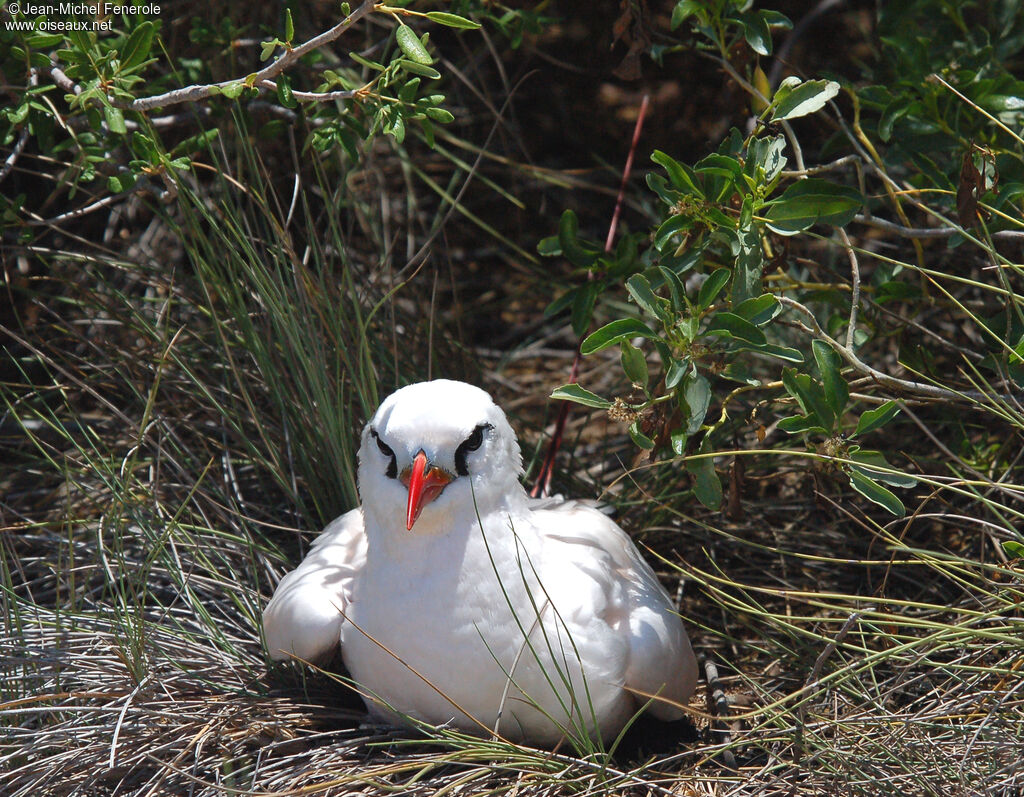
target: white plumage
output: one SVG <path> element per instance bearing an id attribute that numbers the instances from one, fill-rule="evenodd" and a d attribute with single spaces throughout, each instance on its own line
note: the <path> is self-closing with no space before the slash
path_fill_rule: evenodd
<path id="1" fill-rule="evenodd" d="M 404 387 L 387 398 L 364 429 L 359 454 L 359 481 L 362 506 L 336 519 L 320 534 L 303 563 L 282 579 L 263 615 L 265 635 L 271 658 L 316 660 L 332 653 L 340 642 L 343 658 L 375 719 L 406 723 L 405 717 L 544 744 L 586 735 L 610 740 L 651 695 L 658 695 L 648 709 L 660 719 L 676 719 L 695 688 L 697 669 L 690 642 L 669 598 L 624 531 L 601 512 L 580 502 L 530 498 L 519 482 L 522 468 L 517 440 L 505 416 L 484 391 L 461 382 L 438 380 Z"/>

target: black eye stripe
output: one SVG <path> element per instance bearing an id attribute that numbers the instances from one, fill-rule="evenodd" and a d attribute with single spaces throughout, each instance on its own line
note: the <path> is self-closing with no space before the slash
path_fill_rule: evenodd
<path id="1" fill-rule="evenodd" d="M 390 459 L 388 467 L 385 475 L 390 478 L 397 478 L 397 461 L 394 451 L 381 439 L 376 431 L 371 429 L 370 434 L 374 438 L 381 453 Z"/>
<path id="2" fill-rule="evenodd" d="M 477 426 L 465 441 L 461 443 L 456 450 L 455 455 L 455 461 L 456 471 L 458 475 L 463 476 L 468 475 L 467 457 L 469 453 L 480 448 L 483 442 L 485 432 L 493 428 L 488 422 Z"/>

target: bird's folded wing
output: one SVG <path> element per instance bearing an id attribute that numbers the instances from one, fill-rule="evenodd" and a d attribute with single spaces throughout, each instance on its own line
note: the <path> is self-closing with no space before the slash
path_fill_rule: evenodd
<path id="1" fill-rule="evenodd" d="M 601 511 L 577 501 L 568 501 L 562 504 L 534 510 L 533 516 L 544 539 L 546 552 L 563 545 L 561 556 L 553 556 L 551 561 L 569 562 L 592 579 L 604 603 L 603 620 L 627 637 L 628 654 L 623 685 L 637 695 L 638 704 L 646 703 L 645 695 L 658 695 L 649 708 L 661 720 L 679 719 L 683 713 L 672 704 L 686 704 L 696 685 L 697 664 L 689 639 L 671 600 L 654 573 L 625 532 Z M 549 581 L 564 580 L 564 574 L 549 572 Z"/>
<path id="2" fill-rule="evenodd" d="M 282 579 L 263 613 L 263 621 L 266 644 L 271 658 L 279 660 L 295 657 L 308 661 L 315 661 L 330 656 L 339 645 L 344 613 L 348 604 L 353 577 L 362 569 L 366 554 L 366 543 L 361 509 L 355 509 L 333 520 L 317 538 L 302 563 Z"/>

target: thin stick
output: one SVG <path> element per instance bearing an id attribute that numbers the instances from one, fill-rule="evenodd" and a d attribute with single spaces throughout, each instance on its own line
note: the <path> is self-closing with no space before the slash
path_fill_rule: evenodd
<path id="1" fill-rule="evenodd" d="M 649 94 L 645 94 L 641 103 L 624 169 L 616 202 L 605 243 L 605 252 L 611 252 L 613 245 L 627 185 L 631 172 L 635 154 L 642 131 L 643 124 L 650 104 Z M 533 498 L 549 495 L 555 459 L 561 444 L 571 404 L 563 401 L 561 405 L 550 444 L 540 471 L 530 494 Z M 577 342 L 576 350 L 568 382 L 576 383 L 581 359 L 580 346 L 582 342 L 582 337 Z M 593 275 L 588 273 L 588 280 L 593 279 Z"/>
<path id="2" fill-rule="evenodd" d="M 729 714 L 729 702 L 721 685 L 716 664 L 708 658 L 703 661 L 707 687 L 709 713 L 713 713 L 717 718 L 713 723 L 714 732 L 720 736 L 723 745 L 731 745 L 732 739 L 728 724 Z M 731 749 L 725 748 L 722 752 L 722 762 L 728 769 L 736 769 L 735 755 Z"/>
<path id="3" fill-rule="evenodd" d="M 861 286 L 859 265 L 856 253 L 848 236 L 844 229 L 840 227 L 838 231 L 840 237 L 846 250 L 851 264 L 852 284 L 851 307 L 846 344 L 848 349 L 853 350 L 855 343 L 855 335 Z"/>

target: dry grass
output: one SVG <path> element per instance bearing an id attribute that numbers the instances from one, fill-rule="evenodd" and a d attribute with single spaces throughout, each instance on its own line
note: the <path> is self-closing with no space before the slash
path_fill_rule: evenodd
<path id="1" fill-rule="evenodd" d="M 258 169 L 231 176 L 254 191 L 235 197 L 221 185 L 161 215 L 132 198 L 105 230 L 72 230 L 41 233 L 4 274 L 15 311 L 4 318 L 0 421 L 0 795 L 452 794 L 493 795 L 1020 795 L 1024 789 L 1024 568 L 1000 547 L 1024 518 L 1024 411 L 1010 400 L 1006 413 L 914 406 L 925 430 L 905 419 L 883 446 L 922 479 L 904 498 L 908 517 L 896 521 L 873 508 L 774 427 L 763 444 L 750 421 L 717 463 L 740 501 L 722 514 L 700 509 L 678 462 L 649 463 L 637 455 L 622 426 L 575 410 L 568 429 L 559 487 L 579 495 L 603 495 L 650 554 L 670 589 L 682 585 L 680 605 L 699 653 L 719 676 L 692 704 L 697 734 L 646 728 L 611 759 L 506 745 L 435 729 L 419 735 L 363 726 L 366 715 L 351 690 L 326 674 L 268 664 L 260 642 L 259 613 L 280 576 L 300 559 L 317 525 L 348 507 L 353 496 L 351 447 L 378 390 L 428 374 L 471 378 L 492 390 L 522 432 L 528 461 L 540 456 L 553 416 L 545 396 L 567 375 L 577 343 L 563 320 L 540 320 L 556 280 L 475 231 L 434 225 L 451 208 L 406 175 L 397 155 L 370 154 L 364 169 L 341 178 L 308 175 L 291 227 L 290 194 L 278 197 Z M 586 357 L 580 381 L 605 396 L 625 393 L 615 361 Z M 963 376 L 957 316 L 934 309 L 929 331 L 949 342 L 934 349 Z M 405 266 L 427 230 L 443 253 L 420 273 Z M 453 196 L 467 175 L 432 155 L 423 172 L 444 175 Z M 987 311 L 993 292 L 970 285 L 964 302 Z M 729 408 L 737 419 L 772 410 L 738 401 Z M 503 198 L 489 197 L 489 218 L 510 212 Z M 804 254 L 830 263 L 825 246 L 813 243 Z"/>
<path id="2" fill-rule="evenodd" d="M 277 578 L 300 554 L 282 481 L 234 435 L 271 419 L 224 422 L 215 403 L 161 356 L 164 324 L 144 334 L 99 335 L 92 304 L 81 301 L 71 313 L 34 329 L 23 381 L 7 382 L 3 434 L 8 466 L 3 473 L 3 613 L 0 618 L 4 734 L 0 746 L 2 792 L 9 795 L 410 793 L 605 794 L 1017 794 L 1024 741 L 1024 653 L 1020 564 L 999 560 L 995 525 L 922 491 L 916 516 L 882 525 L 819 475 L 784 457 L 747 468 L 743 517 L 681 516 L 671 466 L 638 467 L 611 489 L 628 528 L 641 529 L 670 586 L 686 576 L 682 607 L 702 656 L 716 664 L 733 716 L 727 727 L 707 716 L 704 696 L 694 701 L 697 741 L 642 739 L 610 761 L 515 747 L 437 731 L 424 738 L 360 726 L 365 715 L 349 690 L 322 674 L 266 666 L 256 619 Z M 525 353 L 493 383 L 525 422 L 540 417 L 543 375 L 567 362 L 548 353 L 532 363 Z M 605 474 L 619 472 L 629 449 L 619 428 L 579 414 L 573 420 L 578 458 L 597 457 Z M 178 336 L 183 361 L 206 345 L 198 334 L 192 344 Z M 132 288 L 136 297 L 166 280 L 155 272 Z M 260 374 L 251 362 L 240 372 L 257 397 Z M 576 490 L 601 473 L 579 471 Z M 119 317 L 113 301 L 105 317 Z"/>

